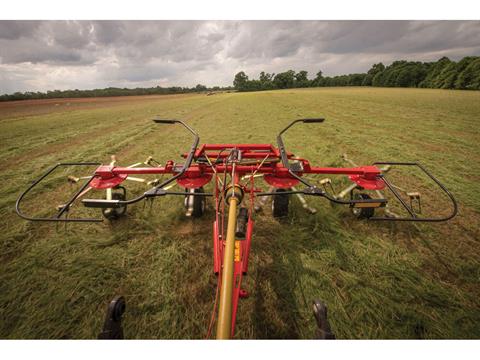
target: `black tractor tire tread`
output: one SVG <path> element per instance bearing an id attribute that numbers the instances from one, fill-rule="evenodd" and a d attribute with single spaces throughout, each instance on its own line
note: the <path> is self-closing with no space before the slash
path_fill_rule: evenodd
<path id="1" fill-rule="evenodd" d="M 127 209 L 127 205 L 118 208 L 106 209 L 102 209 L 102 213 L 105 218 L 112 221 L 112 220 L 116 220 L 125 215 Z M 126 200 L 126 196 L 122 193 L 118 192 L 113 192 L 112 195 L 112 200 L 117 200 L 124 201 Z"/>
<path id="2" fill-rule="evenodd" d="M 196 218 L 202 217 L 205 211 L 205 197 L 201 196 L 194 196 L 193 199 L 193 210 L 191 216 L 191 217 Z M 201 187 L 194 190 L 195 193 L 203 193 L 205 188 Z M 189 191 L 190 190 L 186 189 L 186 193 L 188 194 Z M 189 197 L 186 195 L 186 199 Z"/>
<path id="3" fill-rule="evenodd" d="M 274 218 L 280 218 L 288 216 L 288 215 L 290 196 L 289 194 L 282 194 L 282 193 L 287 191 L 287 189 L 283 189 L 279 188 L 274 191 L 279 194 L 278 195 L 274 195 L 272 201 L 272 213 Z"/>

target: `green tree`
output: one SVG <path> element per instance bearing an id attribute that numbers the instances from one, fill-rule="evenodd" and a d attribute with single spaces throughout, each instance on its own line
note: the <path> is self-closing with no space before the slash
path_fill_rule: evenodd
<path id="1" fill-rule="evenodd" d="M 419 85 L 421 87 L 432 88 L 436 88 L 441 87 L 438 83 L 439 77 L 444 68 L 451 63 L 450 59 L 447 57 L 443 57 L 436 62 L 430 64 L 429 67 L 428 72 L 425 78 Z"/>
<path id="2" fill-rule="evenodd" d="M 259 80 L 261 84 L 261 88 L 262 90 L 266 90 L 275 88 L 275 86 L 272 80 L 273 80 L 274 74 L 265 73 L 263 70 L 260 74 L 259 79 Z"/>
<path id="3" fill-rule="evenodd" d="M 238 90 L 238 91 L 242 91 L 246 90 L 247 87 L 248 77 L 245 73 L 245 72 L 242 71 L 236 74 L 233 82 L 234 88 Z"/>
<path id="4" fill-rule="evenodd" d="M 319 70 L 316 75 L 316 77 L 312 80 L 311 85 L 312 86 L 317 87 L 324 86 L 324 81 L 323 72 L 320 70 Z"/>
<path id="5" fill-rule="evenodd" d="M 304 70 L 301 70 L 294 75 L 295 79 L 295 87 L 299 87 L 301 88 L 310 86 L 310 82 L 308 79 L 308 72 Z"/>
<path id="6" fill-rule="evenodd" d="M 286 88 L 291 88 L 294 86 L 295 78 L 295 73 L 292 69 L 282 73 L 276 74 L 273 80 L 273 81 L 277 88 L 283 89 Z"/>
<path id="7" fill-rule="evenodd" d="M 263 70 L 260 74 L 259 79 L 262 83 L 264 83 L 272 81 L 274 74 L 265 73 Z"/>
<path id="8" fill-rule="evenodd" d="M 364 86 L 371 86 L 373 81 L 373 79 L 377 74 L 381 73 L 385 70 L 385 66 L 380 62 L 381 63 L 374 64 L 367 73 L 363 80 L 361 85 Z"/>
<path id="9" fill-rule="evenodd" d="M 455 89 L 467 89 L 471 88 L 470 84 L 475 76 L 478 69 L 477 63 L 479 58 L 477 57 L 464 57 L 457 65 L 457 70 L 458 74 L 454 84 Z"/>
<path id="10" fill-rule="evenodd" d="M 199 84 L 197 84 L 195 88 L 195 91 L 199 92 L 204 91 L 208 90 L 207 89 L 207 87 L 203 85 Z"/>

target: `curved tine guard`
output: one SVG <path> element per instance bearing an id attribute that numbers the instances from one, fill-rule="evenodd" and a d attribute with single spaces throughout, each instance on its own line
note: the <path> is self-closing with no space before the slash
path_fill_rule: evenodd
<path id="1" fill-rule="evenodd" d="M 292 171 L 288 162 L 288 158 L 284 143 L 282 138 L 282 134 L 284 133 L 295 124 L 299 122 L 308 123 L 323 123 L 325 119 L 323 118 L 306 118 L 304 119 L 298 119 L 293 121 L 281 131 L 277 137 L 277 144 L 279 149 L 282 162 L 283 166 L 288 169 L 289 173 L 303 183 L 309 187 L 313 186 L 297 175 Z"/>
<path id="2" fill-rule="evenodd" d="M 71 205 L 77 198 L 89 185 L 95 175 L 92 175 L 86 182 L 70 199 L 57 213 L 54 217 L 48 218 L 37 218 L 33 217 L 23 214 L 20 208 L 20 204 L 27 193 L 28 193 L 44 179 L 50 175 L 54 171 L 59 167 L 66 166 L 98 166 L 102 163 L 94 162 L 72 162 L 70 163 L 59 163 L 50 169 L 44 174 L 39 178 L 32 183 L 19 197 L 16 202 L 15 209 L 18 215 L 24 219 L 31 221 L 58 222 L 102 222 L 102 219 L 88 218 L 62 218 L 61 216 L 66 213 L 69 209 Z"/>
<path id="3" fill-rule="evenodd" d="M 175 175 L 147 191 L 138 197 L 133 199 L 124 201 L 118 200 L 90 199 L 83 199 L 82 202 L 86 207 L 103 208 L 115 208 L 120 207 L 138 202 L 144 199 L 159 196 L 163 196 L 168 194 L 173 195 L 178 195 L 174 192 L 167 192 L 163 188 L 184 174 L 186 170 L 190 167 L 193 160 L 194 155 L 199 143 L 199 136 L 192 128 L 180 120 L 170 119 L 163 119 L 157 118 L 152 120 L 159 124 L 173 124 L 178 123 L 185 127 L 190 132 L 193 134 L 194 138 L 191 148 L 182 169 Z M 199 196 L 210 196 L 210 194 L 197 194 Z M 182 195 L 186 195 L 183 192 Z"/>
<path id="4" fill-rule="evenodd" d="M 372 165 L 415 166 L 422 170 L 429 178 L 435 182 L 446 195 L 450 198 L 452 205 L 452 210 L 451 214 L 445 217 L 439 218 L 419 218 L 411 208 L 400 196 L 393 185 L 390 183 L 383 173 L 382 178 L 385 184 L 394 195 L 408 212 L 410 215 L 410 217 L 400 217 L 396 218 L 386 217 L 372 217 L 368 220 L 377 220 L 400 221 L 434 222 L 440 222 L 449 220 L 456 216 L 458 209 L 457 201 L 454 197 L 442 183 L 436 178 L 425 168 L 420 164 L 420 163 L 412 162 L 376 162 Z"/>
<path id="5" fill-rule="evenodd" d="M 283 194 L 296 194 L 300 193 L 306 195 L 321 196 L 326 198 L 330 201 L 335 203 L 347 205 L 351 205 L 358 203 L 373 203 L 377 204 L 380 203 L 380 206 L 385 206 L 387 202 L 385 199 L 363 199 L 346 201 L 337 199 L 331 196 L 325 191 L 313 185 L 295 173 L 291 168 L 289 163 L 286 149 L 282 138 L 282 134 L 295 124 L 300 122 L 305 123 L 323 123 L 325 119 L 323 118 L 306 118 L 295 120 L 282 130 L 277 137 L 277 142 L 283 166 L 288 169 L 290 175 L 297 179 L 302 183 L 308 187 L 301 191 L 286 192 Z M 256 196 L 267 196 L 274 195 L 277 193 L 261 193 Z"/>

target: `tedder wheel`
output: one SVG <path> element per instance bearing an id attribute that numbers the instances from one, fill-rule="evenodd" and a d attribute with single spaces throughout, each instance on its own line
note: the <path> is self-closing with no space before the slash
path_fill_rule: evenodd
<path id="1" fill-rule="evenodd" d="M 374 214 L 374 208 L 358 208 L 352 207 L 351 210 L 352 214 L 358 219 L 366 219 L 371 218 Z M 353 196 L 353 199 L 358 200 L 367 200 L 372 198 L 368 195 L 369 194 L 364 193 L 358 193 Z"/>
<path id="2" fill-rule="evenodd" d="M 108 208 L 102 209 L 102 213 L 105 218 L 109 220 L 116 220 L 125 215 L 127 209 L 127 205 L 123 205 L 123 206 L 116 208 Z M 123 190 L 124 191 L 123 193 L 117 192 L 113 192 L 112 195 L 112 200 L 116 200 L 125 201 L 126 199 L 126 192 L 127 191 Z"/>
<path id="3" fill-rule="evenodd" d="M 186 216 L 190 216 L 196 218 L 201 217 L 205 211 L 205 198 L 202 196 L 192 196 L 186 195 L 184 200 L 186 211 Z M 186 193 L 203 193 L 204 191 L 203 187 L 195 189 L 186 189 Z"/>
<path id="4" fill-rule="evenodd" d="M 290 195 L 288 194 L 282 194 L 282 193 L 287 191 L 288 190 L 279 188 L 274 191 L 278 194 L 273 196 L 272 205 L 272 209 L 273 217 L 278 218 L 284 217 L 288 216 L 288 212 Z"/>

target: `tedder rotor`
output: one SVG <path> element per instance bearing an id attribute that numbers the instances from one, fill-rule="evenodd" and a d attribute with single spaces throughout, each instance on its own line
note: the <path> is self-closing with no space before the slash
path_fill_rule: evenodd
<path id="1" fill-rule="evenodd" d="M 308 160 L 294 155 L 286 150 L 282 135 L 296 123 L 322 123 L 324 118 L 308 118 L 293 121 L 278 134 L 276 147 L 270 144 L 204 144 L 199 147 L 199 137 L 195 131 L 181 120 L 154 119 L 156 124 L 180 124 L 194 137 L 189 153 L 183 154 L 184 164 L 178 164 L 170 160 L 162 165 L 150 156 L 146 161 L 126 167 L 117 166 L 115 156 L 107 166 L 94 162 L 72 163 L 58 163 L 30 185 L 19 197 L 16 203 L 16 210 L 19 216 L 29 221 L 76 222 L 102 222 L 101 218 L 68 217 L 73 205 L 80 200 L 86 208 L 100 208 L 106 220 L 113 221 L 126 213 L 127 206 L 147 199 L 175 195 L 184 197 L 187 216 L 198 217 L 203 214 L 207 196 L 214 199 L 215 217 L 213 224 L 213 271 L 218 279 L 218 313 L 216 321 L 216 339 L 228 339 L 234 336 L 239 299 L 249 295 L 242 287 L 243 276 L 248 273 L 248 263 L 254 225 L 255 212 L 261 209 L 268 198 L 272 198 L 272 212 L 275 217 L 287 216 L 290 198 L 295 195 L 309 213 L 316 213 L 315 209 L 309 206 L 304 197 L 311 196 L 325 198 L 332 203 L 349 206 L 355 217 L 381 221 L 441 222 L 453 218 L 457 212 L 457 203 L 451 193 L 421 164 L 414 162 L 379 162 L 366 166 L 358 166 L 344 155 L 344 161 L 349 162 L 352 167 L 320 167 L 311 165 Z M 35 187 L 59 167 L 86 166 L 98 166 L 92 175 L 80 178 L 69 176 L 68 181 L 72 183 L 81 183 L 80 187 L 70 199 L 57 207 L 57 213 L 51 217 L 35 217 L 24 213 L 21 207 L 24 197 Z M 393 184 L 386 174 L 396 167 L 416 168 L 434 183 L 451 203 L 451 212 L 440 216 L 423 216 L 420 191 L 408 191 Z M 110 303 L 101 338 L 120 338 L 124 335 L 120 323 L 125 307 L 125 300 L 119 295 Z M 318 338 L 334 338 L 327 320 L 326 305 L 317 299 L 313 304 L 314 314 L 319 328 Z M 343 191 L 335 192 L 330 178 L 324 178 L 316 183 L 310 178 L 315 175 L 345 175 L 349 183 Z M 126 189 L 123 185 L 127 181 L 143 183 L 150 188 L 139 196 L 128 199 Z M 87 199 L 83 197 L 92 189 L 105 190 L 106 196 L 101 199 Z M 149 182 L 140 175 L 171 175 L 165 180 L 155 179 Z M 399 205 L 393 210 L 384 194 L 387 190 Z M 267 191 L 262 190 L 256 183 L 260 177 L 270 186 Z M 213 183 L 213 190 L 208 192 L 204 188 L 209 183 Z M 184 191 L 169 190 L 176 185 Z M 397 214 L 400 209 L 405 215 Z"/>

